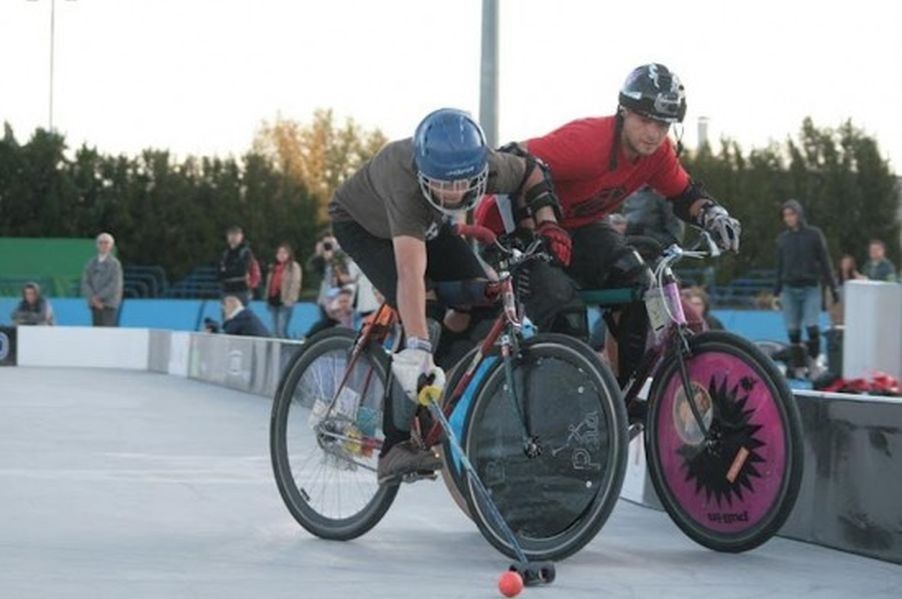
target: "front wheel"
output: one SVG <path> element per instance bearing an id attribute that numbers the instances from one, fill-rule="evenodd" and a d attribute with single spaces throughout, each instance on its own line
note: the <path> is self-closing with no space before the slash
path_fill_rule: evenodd
<path id="1" fill-rule="evenodd" d="M 803 468 L 802 433 L 798 410 L 789 388 L 772 362 L 751 343 L 733 334 L 722 332 L 708 332 L 690 338 L 690 355 L 685 358 L 693 397 L 708 433 L 706 437 L 693 415 L 681 376 L 678 357 L 671 353 L 657 372 L 649 400 L 646 440 L 649 474 L 664 508 L 683 532 L 701 545 L 722 552 L 741 552 L 757 547 L 775 534 L 789 516 L 798 494 Z"/>
<path id="2" fill-rule="evenodd" d="M 355 360 L 351 360 L 356 334 L 349 329 L 333 328 L 312 336 L 287 367 L 274 399 L 271 418 L 270 441 L 271 458 L 277 485 L 286 506 L 297 522 L 314 535 L 332 540 L 348 540 L 364 534 L 381 520 L 396 496 L 398 486 L 378 486 L 376 474 L 379 447 L 383 439 L 382 414 L 388 359 L 380 347 L 372 346 L 361 351 Z"/>
<path id="3" fill-rule="evenodd" d="M 509 385 L 502 358 L 487 373 L 475 397 L 464 430 L 463 448 L 497 507 L 528 557 L 537 560 L 561 559 L 575 553 L 597 534 L 617 501 L 626 466 L 628 437 L 625 406 L 613 375 L 590 348 L 578 340 L 561 335 L 542 334 L 523 342 L 512 362 L 513 390 Z M 468 478 L 464 475 L 466 496 L 471 514 L 484 537 L 504 554 L 516 558 L 513 547 Z M 535 437 L 539 451 L 525 452 L 524 436 Z"/>

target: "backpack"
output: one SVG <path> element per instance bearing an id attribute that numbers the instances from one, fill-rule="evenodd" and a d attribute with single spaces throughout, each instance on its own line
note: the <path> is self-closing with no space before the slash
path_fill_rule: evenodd
<path id="1" fill-rule="evenodd" d="M 252 252 L 248 263 L 247 282 L 249 289 L 256 289 L 260 284 L 262 280 L 262 273 L 260 265 Z"/>

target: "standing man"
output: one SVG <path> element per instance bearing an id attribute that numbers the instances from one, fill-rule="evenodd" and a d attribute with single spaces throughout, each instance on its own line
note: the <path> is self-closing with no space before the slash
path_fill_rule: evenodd
<path id="1" fill-rule="evenodd" d="M 789 199 L 782 206 L 782 216 L 786 229 L 777 238 L 777 266 L 775 295 L 779 296 L 790 343 L 795 345 L 801 343 L 803 325 L 808 333 L 807 349 L 811 359 L 816 359 L 820 352 L 818 317 L 822 303 L 822 293 L 821 284 L 830 291 L 833 303 L 839 302 L 839 295 L 825 239 L 820 229 L 806 223 L 802 206 L 797 200 Z"/>
<path id="2" fill-rule="evenodd" d="M 410 417 L 416 406 L 417 382 L 421 375 L 432 376 L 435 386 L 444 386 L 444 373 L 434 362 L 429 332 L 443 319 L 443 313 L 431 310 L 427 319 L 427 292 L 433 284 L 467 282 L 453 286 L 461 292 L 456 299 L 446 299 L 451 306 L 465 308 L 491 301 L 496 288 L 487 281 L 486 273 L 467 241 L 453 234 L 447 220 L 463 217 L 486 192 L 508 194 L 541 225 L 537 228 L 559 260 L 569 262 L 570 238 L 553 220 L 558 201 L 534 159 L 490 150 L 480 127 L 466 112 L 445 108 L 425 116 L 412 137 L 388 143 L 354 175 L 337 189 L 329 207 L 335 238 L 389 303 L 398 308 L 406 339 L 406 347 L 393 357 L 392 367 L 395 380 L 408 399 L 398 401 L 390 394 L 384 410 L 383 428 L 385 434 L 378 465 L 378 477 L 381 483 L 391 482 L 405 474 L 418 471 L 433 471 L 441 467 L 441 459 L 428 450 L 419 451 L 410 441 Z"/>
<path id="3" fill-rule="evenodd" d="M 869 280 L 892 282 L 896 282 L 896 269 L 892 262 L 886 258 L 886 250 L 884 242 L 877 239 L 872 239 L 869 244 L 869 260 L 865 265 L 863 269 L 863 273 Z"/>
<path id="4" fill-rule="evenodd" d="M 123 271 L 120 262 L 112 253 L 115 242 L 113 236 L 106 232 L 99 234 L 96 240 L 98 254 L 87 263 L 82 276 L 81 291 L 83 297 L 87 298 L 92 315 L 92 326 L 102 326 L 113 327 L 117 326 L 117 317 L 123 294 Z"/>
<path id="5" fill-rule="evenodd" d="M 641 257 L 605 219 L 622 205 L 630 194 L 646 185 L 670 201 L 675 215 L 683 221 L 703 228 L 711 233 L 721 248 L 738 252 L 741 226 L 700 184 L 693 181 L 684 169 L 668 136 L 671 125 L 682 122 L 686 112 L 686 93 L 680 79 L 663 64 L 653 63 L 640 66 L 629 74 L 619 93 L 617 112 L 613 115 L 575 120 L 544 136 L 531 139 L 516 145 L 547 165 L 561 205 L 560 223 L 572 239 L 572 261 L 565 271 L 584 288 L 646 287 L 652 274 Z M 616 342 L 606 342 L 606 350 L 622 387 L 630 379 L 644 352 L 647 330 L 647 315 L 644 302 L 624 305 L 608 322 Z M 477 211 L 477 220 L 497 230 L 502 219 L 493 204 L 484 201 Z M 517 221 L 526 226 L 532 225 L 518 217 Z"/>
<path id="6" fill-rule="evenodd" d="M 221 258 L 218 271 L 218 278 L 220 282 L 222 297 L 231 296 L 237 297 L 245 307 L 251 299 L 250 277 L 252 266 L 255 262 L 250 248 L 244 238 L 243 230 L 238 226 L 230 226 L 226 232 L 227 247 Z"/>

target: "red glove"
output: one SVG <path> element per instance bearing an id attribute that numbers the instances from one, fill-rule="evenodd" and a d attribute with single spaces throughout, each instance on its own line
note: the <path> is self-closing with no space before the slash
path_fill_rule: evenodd
<path id="1" fill-rule="evenodd" d="M 554 256 L 559 261 L 562 266 L 569 266 L 571 260 L 572 246 L 572 241 L 569 234 L 558 223 L 551 221 L 544 221 L 539 223 L 536 230 L 537 234 L 544 238 L 547 248 Z"/>

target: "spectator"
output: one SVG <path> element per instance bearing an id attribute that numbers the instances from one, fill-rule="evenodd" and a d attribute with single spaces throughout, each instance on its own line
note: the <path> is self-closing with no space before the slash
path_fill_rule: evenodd
<path id="1" fill-rule="evenodd" d="M 623 210 L 627 222 L 626 235 L 633 236 L 644 236 L 653 238 L 665 248 L 675 243 L 681 243 L 684 235 L 685 226 L 674 214 L 672 203 L 649 187 L 645 186 L 632 194 L 626 199 Z"/>
<path id="2" fill-rule="evenodd" d="M 323 330 L 336 326 L 352 327 L 353 321 L 353 303 L 354 289 L 351 285 L 340 288 L 334 288 L 327 296 L 323 311 L 324 317 L 314 324 L 307 333 L 306 337 L 310 337 Z"/>
<path id="3" fill-rule="evenodd" d="M 869 242 L 869 260 L 865 265 L 863 269 L 863 273 L 869 280 L 892 282 L 896 282 L 896 269 L 892 262 L 886 258 L 886 250 L 884 241 L 874 239 Z"/>
<path id="4" fill-rule="evenodd" d="M 703 319 L 708 330 L 725 330 L 723 323 L 710 312 L 710 299 L 707 293 L 700 287 L 690 287 L 686 296 L 688 305 L 695 310 L 698 315 Z"/>
<path id="5" fill-rule="evenodd" d="M 334 295 L 334 290 L 354 282 L 348 266 L 348 259 L 346 255 L 340 248 L 333 235 L 327 234 L 320 239 L 315 248 L 315 252 L 308 262 L 308 271 L 312 272 L 321 278 L 320 286 L 317 299 L 317 303 L 320 309 L 320 321 L 328 320 L 327 305 L 330 300 L 330 295 Z"/>
<path id="6" fill-rule="evenodd" d="M 824 237 L 820 229 L 806 224 L 801 204 L 791 198 L 782 205 L 782 216 L 787 229 L 777 237 L 777 268 L 775 293 L 780 299 L 790 344 L 801 344 L 801 327 L 805 326 L 808 336 L 808 355 L 815 360 L 820 352 L 818 317 L 822 302 L 821 283 L 829 289 L 834 303 L 840 300 Z"/>
<path id="7" fill-rule="evenodd" d="M 222 296 L 233 296 L 239 298 L 243 305 L 247 305 L 251 298 L 251 294 L 254 287 L 252 279 L 252 271 L 256 261 L 248 244 L 245 240 L 243 230 L 237 226 L 230 226 L 226 232 L 227 248 L 223 253 L 219 264 L 218 277 L 221 287 Z M 259 265 L 257 267 L 259 279 Z"/>
<path id="8" fill-rule="evenodd" d="M 13 323 L 18 326 L 27 325 L 46 325 L 50 326 L 54 325 L 54 319 L 52 307 L 49 302 L 41 294 L 40 288 L 38 284 L 33 282 L 29 282 L 24 285 L 22 292 L 23 299 L 11 313 L 11 319 Z"/>
<path id="9" fill-rule="evenodd" d="M 263 337 L 270 337 L 270 333 L 260 319 L 249 309 L 245 307 L 240 298 L 232 295 L 225 296 L 222 301 L 224 320 L 222 326 L 222 331 L 227 334 L 233 335 Z"/>
<path id="10" fill-rule="evenodd" d="M 117 317 L 123 294 L 123 271 L 119 260 L 111 254 L 115 243 L 113 236 L 108 233 L 101 233 L 97 238 L 98 255 L 90 260 L 86 265 L 82 276 L 81 287 L 81 293 L 87 299 L 91 310 L 93 326 L 103 326 L 112 327 L 117 326 Z"/>
<path id="11" fill-rule="evenodd" d="M 857 269 L 857 264 L 854 257 L 849 254 L 844 254 L 840 259 L 837 277 L 839 301 L 830 303 L 828 310 L 830 315 L 832 325 L 841 325 L 844 321 L 843 307 L 844 301 L 844 285 L 846 281 L 851 280 L 866 279 Z"/>
<path id="12" fill-rule="evenodd" d="M 300 266 L 295 260 L 292 248 L 289 244 L 284 243 L 277 247 L 276 256 L 276 262 L 270 266 L 266 284 L 268 308 L 273 319 L 273 332 L 276 337 L 288 338 L 288 327 L 295 304 L 298 300 L 302 284 L 302 271 Z"/>

